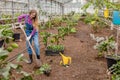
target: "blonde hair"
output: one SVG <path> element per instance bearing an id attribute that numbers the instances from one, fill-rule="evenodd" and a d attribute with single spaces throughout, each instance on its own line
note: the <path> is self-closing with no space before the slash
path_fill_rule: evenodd
<path id="1" fill-rule="evenodd" d="M 32 20 L 33 26 L 37 31 L 38 29 L 38 16 L 37 11 L 33 9 L 34 10 L 32 10 L 29 12 L 30 16 L 33 12 L 34 13 L 36 14 L 34 18 Z"/>

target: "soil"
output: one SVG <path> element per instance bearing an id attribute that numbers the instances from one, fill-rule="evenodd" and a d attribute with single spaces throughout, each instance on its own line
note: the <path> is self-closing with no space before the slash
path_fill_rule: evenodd
<path id="1" fill-rule="evenodd" d="M 84 22 L 79 21 L 77 27 L 76 25 L 77 31 L 77 33 L 76 34 L 72 34 L 68 36 L 65 37 L 65 40 L 60 42 L 60 43 L 65 45 L 65 48 L 64 55 L 69 56 L 72 58 L 72 62 L 69 67 L 65 67 L 60 65 L 61 57 L 62 56 L 46 56 L 45 53 L 45 48 L 42 42 L 42 40 L 40 37 L 40 43 L 41 57 L 42 63 L 47 63 L 51 65 L 52 70 L 50 76 L 48 77 L 43 74 L 35 75 L 33 76 L 34 80 L 110 80 L 109 77 L 106 72 L 107 71 L 107 67 L 106 60 L 105 58 L 98 58 L 97 55 L 97 50 L 93 49 L 93 47 L 95 43 L 95 41 L 89 36 L 91 32 L 92 31 L 90 26 L 83 23 Z M 20 52 L 24 49 L 26 48 L 25 38 L 22 32 L 20 31 L 18 32 L 21 32 L 21 36 L 22 42 L 16 42 L 19 44 L 19 48 L 14 50 L 12 53 L 10 53 L 9 57 L 11 57 Z M 114 29 L 113 31 L 108 28 L 104 28 L 99 31 L 100 32 L 95 33 L 96 36 L 110 36 L 112 34 L 116 35 L 116 31 Z M 19 64 L 23 65 L 23 70 L 27 71 L 28 72 L 33 72 L 34 70 L 35 63 L 35 59 L 34 58 L 34 63 L 30 64 L 26 64 L 25 62 L 20 62 Z M 26 50 L 25 53 L 25 57 L 28 58 L 28 55 Z M 55 29 L 53 30 L 49 30 L 52 32 L 56 32 Z M 16 64 L 16 61 L 12 61 L 15 62 Z"/>

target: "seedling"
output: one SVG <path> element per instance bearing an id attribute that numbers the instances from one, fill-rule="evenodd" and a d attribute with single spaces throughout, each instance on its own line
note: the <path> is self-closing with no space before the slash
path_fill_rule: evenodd
<path id="1" fill-rule="evenodd" d="M 49 45 L 47 48 L 47 50 L 56 51 L 63 51 L 64 50 L 64 46 L 62 45 Z"/>
<path id="2" fill-rule="evenodd" d="M 43 39 L 43 44 L 44 42 L 45 47 L 47 47 L 48 41 L 48 39 L 51 35 L 51 33 L 45 32 L 41 32 L 40 34 Z"/>
<path id="3" fill-rule="evenodd" d="M 46 74 L 44 75 L 49 76 L 51 71 L 51 66 L 48 64 L 46 63 L 42 65 L 36 72 L 38 74 Z"/>

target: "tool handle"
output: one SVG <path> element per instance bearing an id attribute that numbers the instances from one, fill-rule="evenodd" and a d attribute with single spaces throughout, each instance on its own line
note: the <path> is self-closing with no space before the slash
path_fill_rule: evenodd
<path id="1" fill-rule="evenodd" d="M 30 41 L 27 40 L 28 43 L 34 55 L 36 55 L 34 50 L 31 44 L 30 45 Z M 27 39 L 27 36 L 22 26 L 24 26 L 20 24 L 20 27 L 24 34 L 26 39 Z M 37 57 L 36 58 L 37 60 Z"/>

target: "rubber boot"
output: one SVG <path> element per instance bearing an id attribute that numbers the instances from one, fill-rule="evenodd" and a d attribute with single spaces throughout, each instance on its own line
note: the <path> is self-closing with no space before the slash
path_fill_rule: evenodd
<path id="1" fill-rule="evenodd" d="M 29 54 L 29 59 L 27 63 L 30 64 L 33 62 L 32 54 Z"/>

